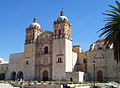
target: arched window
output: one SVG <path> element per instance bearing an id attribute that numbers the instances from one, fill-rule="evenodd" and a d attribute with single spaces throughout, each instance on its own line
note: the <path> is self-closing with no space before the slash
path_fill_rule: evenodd
<path id="1" fill-rule="evenodd" d="M 61 30 L 59 30 L 59 37 L 61 34 Z"/>
<path id="2" fill-rule="evenodd" d="M 29 63 L 29 61 L 26 61 L 27 66 Z"/>
<path id="3" fill-rule="evenodd" d="M 62 58 L 58 58 L 58 63 L 62 63 Z"/>
<path id="4" fill-rule="evenodd" d="M 83 60 L 84 65 L 85 64 L 87 63 L 87 62 L 85 58 Z"/>
<path id="5" fill-rule="evenodd" d="M 47 45 L 44 49 L 44 54 L 48 54 L 48 48 Z"/>
<path id="6" fill-rule="evenodd" d="M 55 29 L 55 34 L 56 36 L 57 32 Z"/>

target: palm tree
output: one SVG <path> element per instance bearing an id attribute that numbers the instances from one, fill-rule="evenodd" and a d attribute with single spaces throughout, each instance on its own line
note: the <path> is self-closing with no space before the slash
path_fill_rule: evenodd
<path id="1" fill-rule="evenodd" d="M 112 45 L 113 43 L 114 58 L 118 63 L 120 60 L 120 2 L 119 2 L 116 0 L 115 2 L 117 5 L 117 7 L 115 7 L 111 5 L 108 5 L 113 9 L 109 10 L 106 11 L 110 13 L 103 13 L 103 14 L 108 16 L 108 18 L 104 21 L 108 21 L 107 22 L 103 28 L 98 31 L 98 32 L 101 31 L 103 32 L 99 35 L 99 37 L 104 36 L 105 38 L 105 45 L 108 46 Z"/>

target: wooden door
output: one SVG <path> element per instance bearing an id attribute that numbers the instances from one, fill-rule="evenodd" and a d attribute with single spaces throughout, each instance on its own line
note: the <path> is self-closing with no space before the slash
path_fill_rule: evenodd
<path id="1" fill-rule="evenodd" d="M 97 81 L 103 82 L 103 73 L 100 69 L 97 74 Z"/>
<path id="2" fill-rule="evenodd" d="M 48 81 L 48 71 L 45 70 L 43 73 L 43 81 Z"/>

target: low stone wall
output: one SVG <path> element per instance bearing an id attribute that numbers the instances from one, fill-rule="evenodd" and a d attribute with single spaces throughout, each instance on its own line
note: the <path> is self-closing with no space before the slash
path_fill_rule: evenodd
<path id="1" fill-rule="evenodd" d="M 69 81 L 70 81 L 71 78 L 71 81 L 75 81 L 84 82 L 84 77 L 85 73 L 80 71 L 78 72 L 66 72 L 66 80 Z"/>
<path id="2" fill-rule="evenodd" d="M 62 85 L 58 84 L 34 84 L 36 85 L 30 84 L 32 85 L 27 84 L 23 86 L 25 87 L 23 88 L 62 88 Z"/>

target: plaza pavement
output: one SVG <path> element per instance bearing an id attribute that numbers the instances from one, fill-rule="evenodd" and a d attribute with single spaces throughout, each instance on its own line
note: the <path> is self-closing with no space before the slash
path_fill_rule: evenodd
<path id="1" fill-rule="evenodd" d="M 0 83 L 0 88 L 20 88 L 18 87 L 14 87 L 11 85 L 7 83 Z"/>

